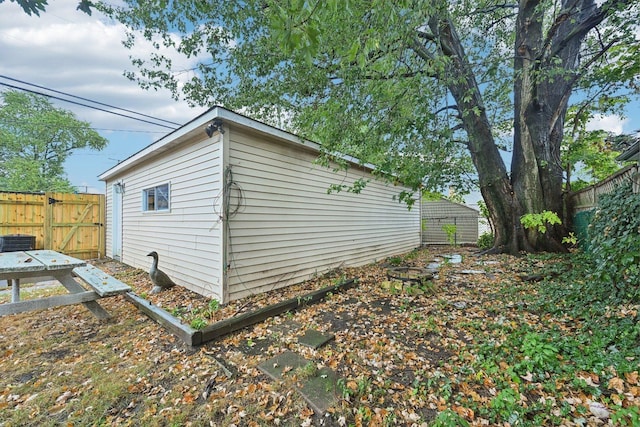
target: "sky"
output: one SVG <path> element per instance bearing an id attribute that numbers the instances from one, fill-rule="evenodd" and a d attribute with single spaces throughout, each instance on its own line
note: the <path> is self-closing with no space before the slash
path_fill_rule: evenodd
<path id="1" fill-rule="evenodd" d="M 16 3 L 7 1 L 0 3 L 0 75 L 23 81 L 177 123 L 184 124 L 203 112 L 204 108 L 190 108 L 186 103 L 173 101 L 168 91 L 145 91 L 122 75 L 125 70 L 135 70 L 128 57 L 151 51 L 150 46 L 136 46 L 133 53 L 122 45 L 125 32 L 122 25 L 110 22 L 96 12 L 89 16 L 76 10 L 78 0 L 53 0 L 39 17 L 26 15 Z M 110 142 L 103 151 L 84 150 L 72 153 L 65 164 L 67 176 L 80 192 L 105 193 L 105 184 L 96 177 L 172 130 L 60 101 L 52 100 L 53 105 L 72 111 L 78 119 L 88 122 Z M 42 91 L 40 89 L 0 78 L 0 82 Z M 190 65 L 176 55 L 176 66 L 185 68 Z M 123 114 L 132 115 L 123 111 L 113 110 Z"/>
<path id="2" fill-rule="evenodd" d="M 26 15 L 16 3 L 9 1 L 0 2 L 0 75 L 30 83 L 182 124 L 187 122 L 203 112 L 205 108 L 190 108 L 187 103 L 174 101 L 167 91 L 144 90 L 123 76 L 125 70 L 135 70 L 129 59 L 130 55 L 143 56 L 152 50 L 149 45 L 137 44 L 132 52 L 121 45 L 126 35 L 123 26 L 108 20 L 95 11 L 92 17 L 76 10 L 78 0 L 53 0 L 39 17 Z M 105 184 L 96 178 L 102 173 L 168 133 L 169 129 L 62 102 L 52 101 L 55 105 L 73 112 L 78 119 L 89 122 L 100 134 L 109 140 L 108 146 L 100 152 L 85 150 L 72 153 L 65 165 L 67 176 L 80 192 L 105 193 Z M 589 129 L 602 129 L 616 133 L 632 133 L 640 129 L 640 106 L 636 103 L 627 108 L 627 118 L 598 117 L 589 124 Z M 175 69 L 189 69 L 192 65 L 179 55 L 173 55 Z M 0 82 L 29 87 L 6 79 L 0 78 Z"/>

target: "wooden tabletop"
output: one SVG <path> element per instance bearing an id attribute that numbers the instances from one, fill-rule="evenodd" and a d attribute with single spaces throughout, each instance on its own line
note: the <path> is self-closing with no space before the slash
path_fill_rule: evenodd
<path id="1" fill-rule="evenodd" d="M 35 251 L 17 252 L 10 252 L 0 253 L 0 273 L 18 273 L 33 272 L 51 270 L 72 269 L 76 267 L 85 266 L 87 262 L 50 250 L 33 250 Z"/>

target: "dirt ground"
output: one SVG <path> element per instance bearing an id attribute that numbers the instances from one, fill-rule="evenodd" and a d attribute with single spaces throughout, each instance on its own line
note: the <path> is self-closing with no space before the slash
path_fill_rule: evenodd
<path id="1" fill-rule="evenodd" d="M 99 301 L 114 316 L 108 321 L 99 321 L 80 305 L 0 318 L 0 427 L 24 425 L 248 425 L 427 425 L 441 410 L 455 408 L 455 399 L 443 399 L 442 389 L 448 387 L 450 394 L 471 392 L 488 402 L 494 392 L 490 377 L 463 391 L 454 379 L 469 356 L 466 347 L 483 332 L 477 325 L 489 322 L 516 322 L 523 315 L 509 309 L 516 306 L 496 283 L 515 283 L 521 260 L 505 255 L 476 257 L 472 248 L 429 248 L 362 268 L 346 269 L 293 288 L 256 296 L 214 310 L 208 300 L 178 287 L 149 299 L 155 304 L 186 318 L 205 317 L 212 322 L 347 278 L 358 277 L 358 287 L 329 296 L 325 301 L 275 317 L 196 348 L 189 348 L 120 296 Z M 304 373 L 298 372 L 281 382 L 272 381 L 257 369 L 258 364 L 287 350 L 298 352 L 319 367 L 328 367 L 337 374 L 336 403 L 323 417 L 314 413 L 294 389 Z M 437 259 L 442 263 L 438 277 L 421 285 L 401 290 L 390 283 L 386 273 L 390 264 L 425 267 Z M 130 284 L 139 295 L 152 289 L 146 273 L 112 261 L 96 263 L 106 271 Z M 308 328 L 335 334 L 335 340 L 316 350 L 300 345 L 297 340 Z M 462 263 L 450 263 L 441 255 L 456 253 L 462 255 Z"/>

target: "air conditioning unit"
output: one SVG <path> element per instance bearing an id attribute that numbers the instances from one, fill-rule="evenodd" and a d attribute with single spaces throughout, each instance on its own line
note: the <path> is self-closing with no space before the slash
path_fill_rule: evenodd
<path id="1" fill-rule="evenodd" d="M 8 235 L 0 236 L 0 252 L 7 252 L 26 251 L 35 249 L 35 236 L 26 235 L 20 234 L 14 234 Z"/>

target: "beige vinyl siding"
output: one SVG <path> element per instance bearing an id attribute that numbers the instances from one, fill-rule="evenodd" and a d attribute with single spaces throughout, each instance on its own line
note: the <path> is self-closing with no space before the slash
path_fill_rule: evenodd
<path id="1" fill-rule="evenodd" d="M 228 276 L 231 300 L 296 283 L 336 267 L 362 265 L 392 255 L 409 251 L 419 245 L 419 207 L 409 211 L 405 205 L 391 199 L 404 189 L 376 181 L 366 169 L 353 166 L 347 171 L 336 171 L 313 164 L 317 153 L 302 146 L 274 140 L 233 127 L 229 134 L 230 142 L 229 160 L 234 182 L 241 188 L 242 200 L 238 199 L 238 192 L 232 192 L 232 208 L 240 202 L 239 211 L 230 221 L 229 259 L 231 266 Z M 326 194 L 330 184 L 351 184 L 360 177 L 372 180 L 360 194 L 345 192 Z"/>
<path id="2" fill-rule="evenodd" d="M 145 256 L 151 251 L 157 251 L 160 258 L 159 267 L 180 285 L 200 294 L 222 300 L 221 247 L 221 230 L 214 204 L 221 191 L 221 168 L 220 145 L 215 138 L 209 139 L 202 133 L 172 149 L 152 158 L 123 174 L 113 178 L 107 184 L 110 189 L 111 182 L 122 181 L 126 184 L 123 200 L 123 245 L 122 262 L 148 271 L 152 258 Z M 170 188 L 170 211 L 142 212 L 142 190 L 167 183 Z"/>

